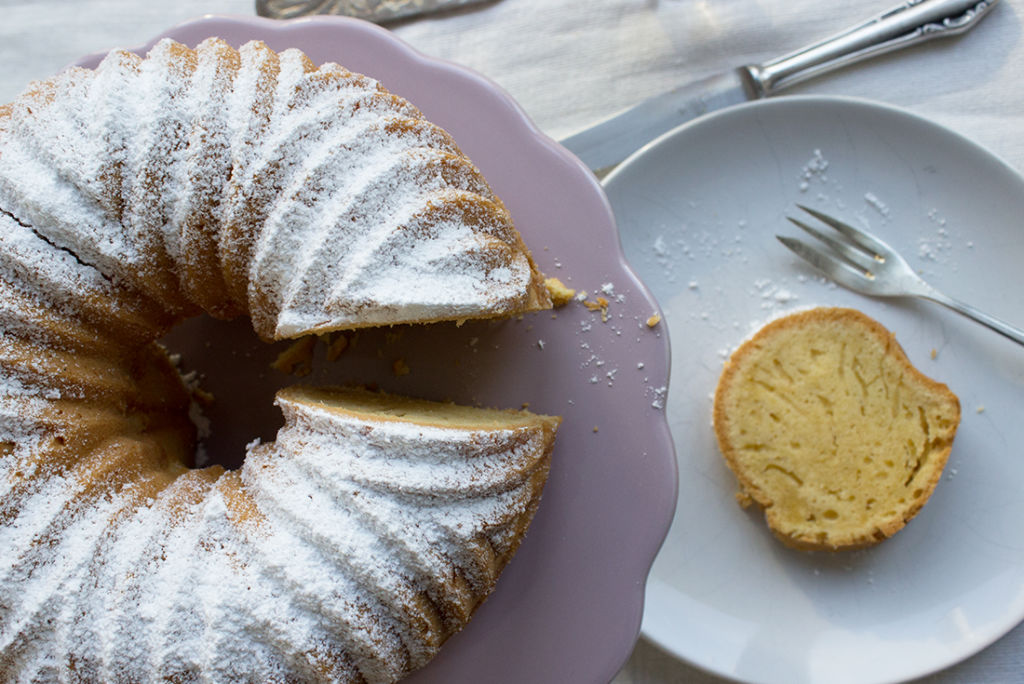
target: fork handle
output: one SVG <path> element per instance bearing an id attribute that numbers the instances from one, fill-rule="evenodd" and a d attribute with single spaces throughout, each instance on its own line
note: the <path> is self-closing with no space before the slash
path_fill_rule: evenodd
<path id="1" fill-rule="evenodd" d="M 981 311 L 972 306 L 947 296 L 932 289 L 923 296 L 962 314 L 1020 344 L 1024 346 L 1024 331 L 988 314 Z"/>

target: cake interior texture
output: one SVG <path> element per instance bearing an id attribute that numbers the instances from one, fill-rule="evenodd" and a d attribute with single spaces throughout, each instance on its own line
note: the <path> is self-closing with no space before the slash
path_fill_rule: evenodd
<path id="1" fill-rule="evenodd" d="M 768 524 L 782 541 L 797 548 L 834 550 L 867 546 L 894 535 L 923 506 L 939 482 L 960 420 L 959 400 L 945 385 L 929 379 L 913 367 L 891 333 L 874 320 L 852 309 L 821 308 L 800 312 L 771 322 L 736 350 L 727 363 L 715 394 L 714 427 L 724 458 L 739 480 L 741 502 L 754 502 L 763 507 Z"/>
<path id="2" fill-rule="evenodd" d="M 525 410 L 497 409 L 474 407 L 447 402 L 432 401 L 350 387 L 313 387 L 296 385 L 282 391 L 280 398 L 291 400 L 301 400 L 329 411 L 383 421 L 404 421 L 426 426 L 471 430 L 498 429 L 508 429 L 516 427 L 540 426 L 550 429 L 555 429 L 560 421 L 556 418 L 535 414 Z"/>

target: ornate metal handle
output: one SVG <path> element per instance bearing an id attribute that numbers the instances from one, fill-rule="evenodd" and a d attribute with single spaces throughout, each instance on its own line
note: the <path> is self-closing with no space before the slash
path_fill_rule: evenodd
<path id="1" fill-rule="evenodd" d="M 435 11 L 452 9 L 466 5 L 482 2 L 486 0 L 256 0 L 256 11 L 261 16 L 279 19 L 288 19 L 313 14 L 327 14 L 344 15 L 381 23 Z"/>
<path id="2" fill-rule="evenodd" d="M 909 0 L 903 4 L 850 29 L 800 50 L 762 64 L 745 66 L 761 96 L 770 95 L 786 87 L 856 61 L 935 38 L 963 33 L 969 29 L 996 4 L 997 0 Z"/>

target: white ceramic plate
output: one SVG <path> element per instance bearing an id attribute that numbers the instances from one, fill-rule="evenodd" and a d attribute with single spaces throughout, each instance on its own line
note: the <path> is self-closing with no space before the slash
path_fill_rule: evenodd
<path id="1" fill-rule="evenodd" d="M 1024 320 L 1024 179 L 990 153 L 948 130 L 901 110 L 857 100 L 813 97 L 770 100 L 724 111 L 669 133 L 626 161 L 606 182 L 628 258 L 662 304 L 670 331 L 673 379 L 667 409 L 679 457 L 679 501 L 673 526 L 650 576 L 643 626 L 645 635 L 674 654 L 720 675 L 748 682 L 876 682 L 902 680 L 940 669 L 981 650 L 1024 618 L 1024 419 L 1024 348 L 929 302 L 869 299 L 829 284 L 777 242 L 774 235 L 800 233 L 784 219 L 799 201 L 868 228 L 899 249 L 937 287 L 1021 326 Z M 901 533 L 873 549 L 836 555 L 793 552 L 774 540 L 757 512 L 743 510 L 734 502 L 735 481 L 720 458 L 710 425 L 711 396 L 727 354 L 764 321 L 790 310 L 821 305 L 853 306 L 892 329 L 915 366 L 951 387 L 961 398 L 963 418 L 946 472 L 928 505 Z"/>

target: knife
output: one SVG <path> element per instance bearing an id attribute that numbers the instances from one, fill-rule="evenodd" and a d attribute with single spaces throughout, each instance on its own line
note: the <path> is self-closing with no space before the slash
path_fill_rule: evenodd
<path id="1" fill-rule="evenodd" d="M 657 137 L 681 124 L 714 110 L 772 95 L 789 86 L 857 61 L 936 38 L 965 33 L 989 12 L 998 0 L 910 0 L 845 31 L 807 47 L 763 63 L 743 66 L 684 85 L 627 109 L 560 141 L 601 178 L 622 160 Z"/>

